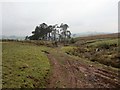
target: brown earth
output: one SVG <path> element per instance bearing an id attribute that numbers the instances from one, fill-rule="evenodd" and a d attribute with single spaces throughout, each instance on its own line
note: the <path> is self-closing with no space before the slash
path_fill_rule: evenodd
<path id="1" fill-rule="evenodd" d="M 85 63 L 83 59 L 73 57 L 66 54 L 61 51 L 60 48 L 56 48 L 48 52 L 47 55 L 50 61 L 51 65 L 51 71 L 50 76 L 47 87 L 50 88 L 120 88 L 120 83 L 119 74 L 116 72 L 111 71 L 113 70 L 107 70 L 103 68 L 99 67 L 97 67 L 94 65 L 90 63 Z"/>

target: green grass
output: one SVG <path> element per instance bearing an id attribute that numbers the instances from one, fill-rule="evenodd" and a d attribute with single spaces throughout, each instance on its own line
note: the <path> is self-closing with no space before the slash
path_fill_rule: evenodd
<path id="1" fill-rule="evenodd" d="M 2 80 L 3 86 L 3 88 L 42 88 L 46 87 L 46 81 L 49 75 L 50 66 L 49 61 L 47 57 L 41 50 L 50 50 L 47 48 L 42 46 L 38 46 L 29 44 L 24 44 L 16 42 L 9 42 L 7 43 L 3 43 L 2 46 L 2 70 L 3 77 L 2 75 L 3 82 Z"/>
<path id="2" fill-rule="evenodd" d="M 73 51 L 74 53 L 74 49 L 77 49 L 78 48 L 74 46 L 65 46 L 61 48 L 62 51 L 68 54 L 72 54 Z"/>
<path id="3" fill-rule="evenodd" d="M 63 51 L 68 51 L 73 49 L 77 47 L 74 46 L 65 46 L 61 48 Z"/>
<path id="4" fill-rule="evenodd" d="M 88 44 L 88 46 L 100 48 L 109 48 L 111 46 L 118 46 L 119 41 L 118 43 L 119 39 L 111 39 L 109 40 L 105 40 L 99 41 L 92 43 Z"/>

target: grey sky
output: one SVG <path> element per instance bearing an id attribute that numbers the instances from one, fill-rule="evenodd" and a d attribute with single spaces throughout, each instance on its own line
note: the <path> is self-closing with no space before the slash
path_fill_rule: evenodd
<path id="1" fill-rule="evenodd" d="M 2 33 L 4 35 L 17 35 L 21 36 L 26 35 L 30 35 L 32 30 L 34 30 L 35 27 L 41 23 L 45 22 L 46 23 L 49 25 L 50 24 L 58 24 L 65 23 L 69 25 L 71 27 L 69 28 L 72 33 L 77 33 L 90 31 L 103 32 L 117 32 L 118 30 L 118 1 L 120 0 L 50 0 L 42 0 L 39 2 L 6 2 L 2 3 L 2 9 L 1 8 L 0 11 L 2 10 Z"/>

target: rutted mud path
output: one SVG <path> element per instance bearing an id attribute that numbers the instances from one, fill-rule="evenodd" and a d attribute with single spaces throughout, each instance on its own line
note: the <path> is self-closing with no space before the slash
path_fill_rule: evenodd
<path id="1" fill-rule="evenodd" d="M 48 84 L 48 88 L 117 88 L 115 87 L 120 88 L 120 79 L 118 78 L 119 76 L 118 74 L 111 71 L 109 71 L 95 67 L 94 66 L 82 63 L 81 61 L 71 57 L 63 53 L 58 49 L 59 50 L 54 49 L 56 50 L 50 51 L 49 55 L 48 53 L 47 55 L 50 61 L 51 65 L 51 71 L 52 69 L 50 77 Z"/>

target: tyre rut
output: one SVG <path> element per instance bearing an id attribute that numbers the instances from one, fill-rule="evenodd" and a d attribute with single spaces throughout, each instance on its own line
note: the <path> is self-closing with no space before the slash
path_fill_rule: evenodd
<path id="1" fill-rule="evenodd" d="M 54 50 L 56 51 L 53 51 L 48 54 L 47 55 L 50 61 L 51 67 L 51 71 L 52 69 L 49 81 L 48 88 L 109 88 L 120 87 L 120 86 L 119 82 L 120 83 L 118 79 L 118 75 L 113 73 L 114 72 L 107 71 L 103 69 L 99 69 L 98 67 L 92 67 L 89 65 L 83 64 L 83 63 L 79 61 L 81 60 L 77 60 L 73 58 L 72 58 L 65 54 L 60 52 L 59 50 Z"/>

